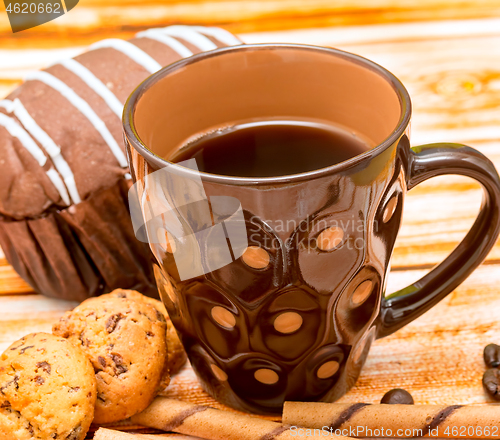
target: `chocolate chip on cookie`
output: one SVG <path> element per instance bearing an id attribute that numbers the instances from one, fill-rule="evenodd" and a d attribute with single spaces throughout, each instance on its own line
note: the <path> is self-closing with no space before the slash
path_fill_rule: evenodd
<path id="1" fill-rule="evenodd" d="M 414 400 L 410 393 L 403 389 L 397 388 L 389 391 L 385 394 L 381 400 L 381 404 L 397 404 L 412 405 L 414 404 Z"/>
<path id="2" fill-rule="evenodd" d="M 63 338 L 44 333 L 35 333 L 27 336 L 11 345 L 0 357 L 0 438 L 21 440 L 42 439 L 65 439 L 80 440 L 84 439 L 92 421 L 96 399 L 96 380 L 91 363 L 82 351 Z"/>
<path id="3" fill-rule="evenodd" d="M 76 345 L 80 346 L 90 359 L 97 377 L 97 399 L 94 422 L 102 424 L 114 422 L 125 419 L 145 409 L 153 400 L 159 389 L 163 375 L 167 357 L 166 324 L 162 315 L 159 319 L 157 310 L 146 303 L 125 298 L 105 296 L 86 300 L 71 312 L 67 312 L 53 328 L 53 334 L 67 338 Z"/>
<path id="4" fill-rule="evenodd" d="M 171 375 L 177 373 L 187 360 L 187 356 L 176 331 L 170 319 L 165 307 L 161 301 L 145 296 L 138 292 L 133 290 L 117 289 L 110 293 L 102 296 L 99 298 L 108 297 L 126 298 L 128 299 L 145 302 L 152 306 L 165 317 L 167 324 L 168 365 L 168 370 Z"/>

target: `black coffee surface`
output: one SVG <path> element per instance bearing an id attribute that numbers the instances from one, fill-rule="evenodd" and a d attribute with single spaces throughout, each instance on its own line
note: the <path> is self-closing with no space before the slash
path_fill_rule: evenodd
<path id="1" fill-rule="evenodd" d="M 180 162 L 188 159 L 195 158 L 200 171 L 221 175 L 245 177 L 270 177 L 296 174 L 323 168 L 345 161 L 371 148 L 368 143 L 348 131 L 332 125 L 299 122 L 265 121 L 237 126 L 206 135 L 182 148 L 169 159 L 175 162 Z"/>

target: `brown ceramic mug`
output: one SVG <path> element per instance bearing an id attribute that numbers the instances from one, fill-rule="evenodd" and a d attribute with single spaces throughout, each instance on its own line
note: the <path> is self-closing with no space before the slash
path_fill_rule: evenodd
<path id="1" fill-rule="evenodd" d="M 153 202 L 179 191 L 190 198 L 190 190 L 167 181 L 153 190 L 142 183 L 147 175 L 164 168 L 181 177 L 200 177 L 207 200 L 215 201 L 217 197 L 232 197 L 240 202 L 249 245 L 261 262 L 240 257 L 228 264 L 187 280 L 181 278 L 175 264 L 176 236 L 173 232 L 171 246 L 151 246 L 156 258 L 156 278 L 163 300 L 203 387 L 219 401 L 238 409 L 263 413 L 279 413 L 285 400 L 310 401 L 334 401 L 348 391 L 355 383 L 373 340 L 391 334 L 426 311 L 452 291 L 482 262 L 499 234 L 499 179 L 493 164 L 479 152 L 465 145 L 440 143 L 410 148 L 409 133 L 411 106 L 408 92 L 395 76 L 369 60 L 334 49 L 296 45 L 244 45 L 196 55 L 162 69 L 138 87 L 127 102 L 124 114 L 124 129 L 131 172 L 138 185 L 139 199 Z M 220 176 L 196 171 L 165 160 L 176 146 L 195 134 L 236 121 L 276 118 L 332 121 L 351 128 L 373 140 L 376 147 L 339 164 L 296 175 L 259 178 Z M 389 296 L 384 296 L 389 263 L 401 220 L 405 192 L 428 178 L 446 174 L 459 174 L 476 179 L 484 189 L 483 203 L 473 227 L 451 255 L 421 280 Z M 302 244 L 316 242 L 323 232 L 338 234 L 331 250 Z M 175 212 L 185 228 L 209 228 L 218 221 L 214 214 L 206 224 L 190 225 L 187 212 Z M 362 222 L 363 228 L 338 228 L 352 219 Z M 278 223 L 287 227 L 278 231 L 271 226 Z M 197 248 L 195 253 L 203 255 L 208 249 Z"/>

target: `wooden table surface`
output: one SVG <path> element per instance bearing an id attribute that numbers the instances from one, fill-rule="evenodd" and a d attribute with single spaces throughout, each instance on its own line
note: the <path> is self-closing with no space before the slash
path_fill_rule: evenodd
<path id="1" fill-rule="evenodd" d="M 294 42 L 335 47 L 368 57 L 394 72 L 408 88 L 413 101 L 412 144 L 442 141 L 467 143 L 485 154 L 500 168 L 500 1 L 393 0 L 194 0 L 190 1 L 130 0 L 81 0 L 77 8 L 54 22 L 13 36 L 5 13 L 0 10 L 0 99 L 16 86 L 27 71 L 40 68 L 62 57 L 74 55 L 92 42 L 113 36 L 126 38 L 143 29 L 177 23 L 218 25 L 238 34 L 246 42 Z M 482 358 L 483 347 L 490 342 L 500 342 L 500 248 L 498 242 L 487 259 L 465 283 L 429 312 L 395 334 L 375 343 L 357 385 L 343 398 L 343 402 L 377 402 L 388 389 L 402 387 L 413 393 L 416 403 L 482 403 L 490 401 L 481 388 L 481 378 L 485 368 Z M 417 187 L 407 196 L 403 224 L 394 253 L 388 292 L 403 287 L 424 274 L 451 251 L 472 224 L 479 207 L 481 191 L 476 183 L 466 178 L 449 176 L 433 179 Z M 17 338 L 34 331 L 50 331 L 53 321 L 75 304 L 36 296 L 0 255 L 0 353 Z M 220 407 L 201 390 L 191 369 L 187 366 L 173 381 L 166 395 Z"/>

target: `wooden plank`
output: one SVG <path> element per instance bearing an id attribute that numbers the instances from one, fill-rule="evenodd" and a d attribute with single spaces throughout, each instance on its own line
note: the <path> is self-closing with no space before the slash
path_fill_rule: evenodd
<path id="1" fill-rule="evenodd" d="M 472 37 L 498 35 L 500 26 L 500 18 L 492 18 L 436 21 L 410 23 L 382 24 L 365 24 L 358 26 L 334 26 L 326 28 L 304 29 L 295 29 L 291 31 L 278 31 L 251 33 L 244 33 L 238 32 L 247 43 L 259 43 L 276 41 L 285 42 L 300 42 L 304 44 L 317 44 L 341 46 L 366 43 L 372 45 L 390 41 L 403 41 L 447 39 L 462 37 Z M 8 43 L 1 46 L 0 54 L 2 59 L 1 68 L 11 65 L 18 69 L 24 66 L 30 68 L 39 68 L 65 56 L 72 56 L 82 50 L 91 43 L 103 38 L 111 37 L 120 38 L 129 38 L 134 35 L 135 29 L 126 32 L 107 28 L 91 34 L 87 43 L 76 36 L 71 36 L 69 46 L 64 36 L 60 36 L 53 42 L 45 46 L 41 45 L 38 37 L 31 36 L 30 31 L 25 31 L 14 36 L 8 32 L 0 33 L 0 37 L 8 37 Z M 24 42 L 23 46 L 15 46 L 16 41 Z M 145 27 L 155 27 L 152 23 Z M 21 40 L 20 35 L 26 35 Z M 222 27 L 228 28 L 226 24 Z"/>
<path id="2" fill-rule="evenodd" d="M 332 26 L 325 28 L 308 28 L 288 30 L 277 30 L 265 32 L 245 33 L 240 33 L 240 37 L 247 43 L 260 43 L 275 42 L 335 46 L 342 46 L 362 44 L 373 45 L 390 42 L 429 41 L 438 41 L 442 39 L 448 40 L 463 37 L 467 38 L 499 35 L 500 18 L 495 17 L 490 18 L 409 22 L 399 23 L 384 23 L 343 26 Z"/>
<path id="3" fill-rule="evenodd" d="M 397 25 L 357 27 L 343 33 L 339 29 L 321 30 L 308 30 L 242 35 L 244 41 L 249 43 L 272 42 L 304 43 L 336 47 L 367 57 L 387 68 L 399 77 L 409 90 L 413 104 L 412 136 L 414 144 L 441 141 L 469 142 L 491 140 L 500 141 L 499 114 L 496 110 L 500 100 L 500 21 L 484 21 L 485 31 L 495 35 L 485 35 L 478 32 L 482 21 L 475 21 L 464 27 L 463 33 L 458 32 L 452 22 L 443 23 L 442 29 L 435 23 L 421 24 L 409 27 Z M 422 26 L 422 35 L 415 40 L 419 26 Z M 444 38 L 436 38 L 442 30 Z M 455 28 L 455 34 L 448 32 Z"/>
<path id="4" fill-rule="evenodd" d="M 500 6 L 496 0 L 463 1 L 451 0 L 426 0 L 419 2 L 408 0 L 397 1 L 393 0 L 343 0 L 333 2 L 329 0 L 246 0 L 233 1 L 227 0 L 160 1 L 156 0 L 145 1 L 135 0 L 124 2 L 112 1 L 82 0 L 76 10 L 40 27 L 20 33 L 12 38 L 6 14 L 0 14 L 0 33 L 5 34 L 0 39 L 2 47 L 30 47 L 34 44 L 48 46 L 66 44 L 73 44 L 77 40 L 87 44 L 99 34 L 101 38 L 112 34 L 124 36 L 133 31 L 148 27 L 180 23 L 213 24 L 224 25 L 234 32 L 241 32 L 364 24 L 471 18 L 486 18 L 500 15 Z"/>
<path id="5" fill-rule="evenodd" d="M 31 293 L 33 292 L 32 288 L 16 273 L 12 266 L 9 265 L 1 248 L 0 249 L 0 295 L 22 294 Z"/>
<path id="6" fill-rule="evenodd" d="M 41 295 L 32 294 L 30 295 L 14 295 L 4 296 L 0 298 L 0 353 L 4 351 L 12 342 L 27 334 L 34 332 L 51 332 L 53 323 L 66 311 L 74 308 L 77 304 L 73 302 L 51 299 L 45 297 Z"/>
<path id="7" fill-rule="evenodd" d="M 5 263 L 0 262 L 0 295 L 21 294 L 26 294 L 34 291 L 15 271 L 12 266 L 8 265 L 4 259 Z"/>
<path id="8" fill-rule="evenodd" d="M 377 402 L 388 389 L 401 387 L 410 391 L 418 403 L 482 403 L 491 401 L 482 390 L 481 378 L 485 368 L 482 358 L 482 350 L 489 342 L 500 342 L 500 328 L 498 324 L 498 312 L 500 308 L 500 298 L 497 287 L 500 283 L 500 265 L 491 264 L 482 266 L 461 286 L 437 306 L 412 323 L 393 335 L 375 342 L 357 385 L 340 401 L 345 402 Z M 49 331 L 53 322 L 74 304 L 63 301 L 44 298 L 38 295 L 22 297 L 11 296 L 2 299 L 0 319 L 0 352 L 24 334 L 36 331 Z M 201 389 L 191 368 L 187 366 L 175 377 L 163 395 L 200 404 L 205 404 L 224 409 L 222 405 L 212 399 Z M 389 279 L 389 291 L 404 287 L 423 275 L 427 271 L 413 270 L 392 273 Z M 134 430 L 138 427 L 121 423 L 120 429 Z"/>

